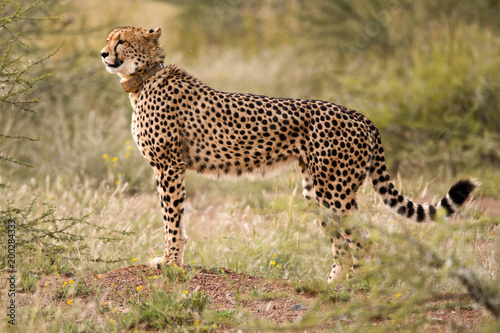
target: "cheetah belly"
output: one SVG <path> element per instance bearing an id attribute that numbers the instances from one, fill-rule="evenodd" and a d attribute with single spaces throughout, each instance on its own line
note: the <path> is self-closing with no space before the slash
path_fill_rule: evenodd
<path id="1" fill-rule="evenodd" d="M 222 151 L 219 147 L 203 150 L 196 146 L 185 149 L 186 153 L 184 159 L 188 161 L 188 169 L 217 178 L 226 177 L 231 177 L 245 175 L 251 178 L 269 177 L 277 174 L 282 170 L 289 168 L 299 159 L 298 149 L 284 149 L 281 147 L 263 147 L 259 144 L 250 145 L 246 142 L 238 141 L 229 146 L 225 146 Z"/>

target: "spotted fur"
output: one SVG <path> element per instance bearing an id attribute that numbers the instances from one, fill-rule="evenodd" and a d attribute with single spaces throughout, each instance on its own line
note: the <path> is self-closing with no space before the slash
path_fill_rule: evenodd
<path id="1" fill-rule="evenodd" d="M 323 218 L 320 224 L 331 238 L 335 262 L 329 281 L 337 278 L 343 265 L 354 266 L 358 260 L 347 260 L 345 254 L 351 250 L 359 250 L 364 247 L 354 236 L 355 232 L 341 227 L 338 217 L 350 213 L 357 208 L 356 192 L 367 176 L 388 206 L 407 218 L 420 222 L 435 218 L 437 210 L 442 207 L 448 215 L 453 214 L 458 206 L 463 204 L 477 185 L 474 181 L 466 180 L 458 182 L 440 202 L 434 205 L 417 205 L 399 193 L 391 182 L 386 166 L 380 134 L 372 122 L 360 113 L 342 106 L 323 101 L 268 97 L 259 95 L 222 92 L 211 88 L 175 65 L 168 65 L 150 78 L 129 95 L 134 111 L 132 117 L 132 132 L 138 147 L 153 169 L 156 177 L 165 228 L 165 250 L 163 256 L 154 260 L 153 265 L 164 263 L 181 265 L 186 237 L 183 226 L 185 191 L 184 186 L 185 170 L 218 176 L 251 174 L 264 175 L 278 168 L 298 162 L 303 176 L 304 196 L 308 199 L 314 199 L 334 218 Z M 118 74 L 125 81 L 145 72 L 164 61 L 165 55 L 158 42 L 162 29 L 148 30 L 131 26 L 112 30 L 101 54 L 109 72 Z"/>

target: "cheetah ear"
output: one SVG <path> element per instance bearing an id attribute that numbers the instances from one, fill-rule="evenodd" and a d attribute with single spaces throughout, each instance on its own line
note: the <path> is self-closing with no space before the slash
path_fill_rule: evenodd
<path id="1" fill-rule="evenodd" d="M 155 29 L 150 29 L 149 31 L 148 38 L 155 40 L 158 40 L 161 35 L 162 31 L 161 27 L 159 27 Z"/>

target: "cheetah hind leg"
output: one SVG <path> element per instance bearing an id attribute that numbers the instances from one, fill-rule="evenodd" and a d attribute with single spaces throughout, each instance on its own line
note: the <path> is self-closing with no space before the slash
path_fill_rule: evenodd
<path id="1" fill-rule="evenodd" d="M 366 255 L 365 251 L 366 246 L 364 238 L 354 227 L 348 228 L 340 228 L 340 217 L 336 215 L 331 216 L 327 215 L 323 219 L 320 224 L 332 243 L 332 249 L 334 260 L 331 271 L 328 277 L 328 283 L 338 280 L 342 278 L 346 267 L 349 271 L 345 273 L 345 277 L 350 277 L 352 270 L 359 267 L 362 261 L 362 258 Z"/>
<path id="2" fill-rule="evenodd" d="M 344 267 L 343 259 L 345 250 L 343 250 L 344 246 L 345 239 L 340 232 L 339 221 L 340 223 L 340 217 L 337 215 L 328 215 L 323 216 L 320 222 L 322 228 L 331 241 L 334 260 L 331 271 L 326 282 L 330 283 L 340 278 Z"/>

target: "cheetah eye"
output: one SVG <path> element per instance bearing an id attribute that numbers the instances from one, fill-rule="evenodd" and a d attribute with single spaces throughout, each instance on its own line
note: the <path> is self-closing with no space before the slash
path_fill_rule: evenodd
<path id="1" fill-rule="evenodd" d="M 118 45 L 116 46 L 121 45 L 125 42 L 123 40 L 119 40 L 117 44 Z"/>

